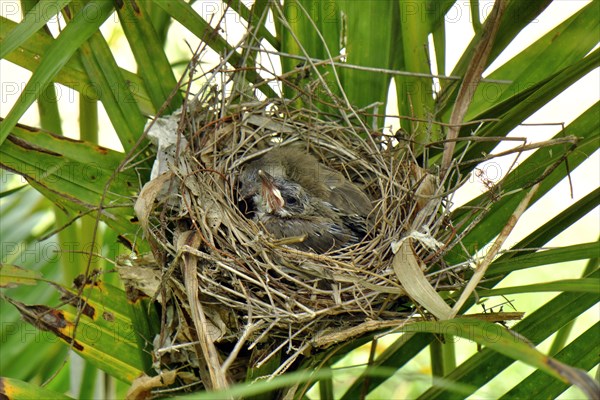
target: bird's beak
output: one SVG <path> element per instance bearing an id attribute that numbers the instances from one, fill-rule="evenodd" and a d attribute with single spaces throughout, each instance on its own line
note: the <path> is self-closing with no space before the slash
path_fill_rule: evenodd
<path id="1" fill-rule="evenodd" d="M 262 195 L 265 200 L 271 211 L 275 211 L 281 209 L 285 203 L 282 197 L 280 190 L 276 187 L 274 183 L 274 179 L 271 175 L 266 172 L 262 170 L 258 170 L 258 174 L 261 180 L 262 186 Z"/>
<path id="2" fill-rule="evenodd" d="M 262 170 L 258 170 L 258 174 L 263 186 L 264 187 L 270 190 L 274 189 L 274 180 L 272 176 L 266 172 Z"/>

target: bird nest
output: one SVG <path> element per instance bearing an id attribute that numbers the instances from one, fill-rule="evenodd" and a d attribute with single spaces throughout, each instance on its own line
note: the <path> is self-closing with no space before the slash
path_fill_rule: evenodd
<path id="1" fill-rule="evenodd" d="M 149 279 L 127 279 L 130 285 L 159 299 L 164 311 L 162 332 L 154 341 L 156 368 L 161 369 L 192 367 L 180 383 L 215 388 L 243 378 L 247 368 L 259 368 L 277 356 L 280 360 L 270 374 L 275 375 L 288 369 L 303 356 L 374 331 L 393 327 L 417 315 L 426 316 L 429 312 L 416 301 L 411 302 L 404 288 L 414 270 L 436 290 L 456 289 L 461 283 L 460 277 L 445 265 L 440 255 L 443 244 L 451 235 L 437 178 L 417 165 L 407 138 L 367 129 L 358 117 L 356 124 L 329 116 L 312 107 L 299 108 L 282 99 L 245 102 L 211 89 L 201 98 L 190 100 L 179 113 L 153 121 L 149 133 L 158 145 L 158 156 L 152 179 L 143 187 L 136 204 L 136 212 L 152 248 L 153 258 L 148 266 L 148 257 L 136 261 L 155 274 Z M 292 146 L 315 157 L 322 164 L 341 173 L 372 199 L 371 223 L 365 238 L 358 243 L 321 254 L 297 250 L 289 240 L 274 237 L 258 222 L 251 219 L 240 204 L 238 192 L 238 176 L 245 165 L 279 146 Z"/>

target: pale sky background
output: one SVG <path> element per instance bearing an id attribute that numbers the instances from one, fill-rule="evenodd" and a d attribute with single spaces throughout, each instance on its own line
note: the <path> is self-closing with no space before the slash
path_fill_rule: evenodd
<path id="1" fill-rule="evenodd" d="M 575 198 L 571 198 L 568 182 L 564 181 L 526 212 L 509 238 L 507 245 L 516 243 L 535 227 L 548 220 L 548 215 L 556 215 L 599 186 L 600 180 L 600 157 L 598 151 L 571 173 Z M 600 69 L 595 69 L 527 120 L 526 123 L 569 123 L 600 99 Z M 559 0 L 553 2 L 543 13 L 518 36 L 488 69 L 485 74 L 489 73 L 581 8 L 590 2 L 581 0 Z M 446 26 L 448 43 L 446 70 L 450 72 L 473 35 L 470 20 L 469 1 L 461 1 L 448 14 Z M 23 88 L 30 75 L 28 71 L 2 60 L 0 64 L 0 116 L 4 117 L 18 98 L 18 88 Z M 597 240 L 600 234 L 600 210 L 597 208 L 561 235 L 550 242 L 548 246 L 563 246 Z M 65 136 L 78 138 L 78 97 L 68 88 L 57 84 Z M 189 55 L 187 41 L 193 49 L 199 41 L 177 23 L 170 30 L 170 45 L 168 52 L 171 61 L 185 60 Z M 113 17 L 103 27 L 103 32 L 117 50 L 119 66 L 135 71 L 135 63 L 123 35 L 115 34 Z M 512 131 L 511 136 L 526 137 L 532 142 L 547 140 L 559 131 L 559 126 L 521 126 Z M 545 281 L 579 277 L 585 261 L 562 264 L 559 268 L 545 269 L 539 272 L 547 275 Z M 101 107 L 100 116 L 100 144 L 117 149 L 121 149 L 107 116 Z M 479 179 L 474 177 L 455 197 L 454 201 L 458 205 L 484 192 L 484 188 Z M 533 298 L 521 299 L 517 296 L 513 296 L 516 306 L 520 309 L 542 304 L 552 297 L 550 292 Z M 199 1 L 194 6 L 207 20 L 211 13 L 220 13 L 223 9 L 219 2 Z M 0 13 L 7 18 L 19 21 L 18 2 L 0 0 Z M 225 24 L 232 42 L 238 41 L 242 34 L 235 14 L 228 14 Z M 533 277 L 520 274 L 514 274 L 503 284 L 507 286 L 542 280 L 539 275 Z M 20 122 L 27 125 L 38 126 L 37 106 L 33 105 Z M 494 160 L 503 172 L 511 164 L 512 158 Z M 588 311 L 588 324 L 598 320 L 598 308 Z M 486 15 L 491 8 L 492 1 L 480 1 L 482 14 Z M 528 373 L 528 367 L 514 366 L 520 374 Z M 205 61 L 217 61 L 215 54 L 206 56 Z M 395 98 L 392 94 L 389 111 L 393 110 Z M 499 170 L 494 165 L 487 169 L 491 173 Z M 56 32 L 56 20 L 50 26 Z M 508 148 L 511 144 L 501 144 L 502 149 Z M 502 176 L 489 176 L 498 180 Z M 582 324 L 579 329 L 586 328 Z"/>

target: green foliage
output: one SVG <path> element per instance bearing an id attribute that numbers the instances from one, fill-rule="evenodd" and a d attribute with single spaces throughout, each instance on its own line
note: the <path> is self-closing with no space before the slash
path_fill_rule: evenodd
<path id="1" fill-rule="evenodd" d="M 95 251 L 110 259 L 125 251 L 116 240 L 143 252 L 148 249 L 133 221 L 132 197 L 149 175 L 143 133 L 148 115 L 169 114 L 182 104 L 183 97 L 166 51 L 168 30 L 177 22 L 235 68 L 246 67 L 243 84 L 262 92 L 256 95 L 275 97 L 279 92 L 264 83 L 264 61 L 258 66 L 258 50 L 239 48 L 223 34 L 233 27 L 212 21 L 191 3 L 180 0 L 131 1 L 57 1 L 25 2 L 27 13 L 18 24 L 0 15 L 0 58 L 32 71 L 31 77 L 0 125 L 0 167 L 25 178 L 23 183 L 3 172 L 0 197 L 1 277 L 2 356 L 0 366 L 6 388 L 14 386 L 21 396 L 58 397 L 69 388 L 68 371 L 59 373 L 49 388 L 38 386 L 60 367 L 69 347 L 55 340 L 37 340 L 42 333 L 19 321 L 15 306 L 59 304 L 58 293 L 46 281 L 69 286 L 76 275 L 100 270 L 100 285 L 85 289 L 86 302 L 105 313 L 79 316 L 72 309 L 62 310 L 68 321 L 104 333 L 132 327 L 133 336 L 80 342 L 83 347 L 72 346 L 91 364 L 128 383 L 150 367 L 148 345 L 158 330 L 154 310 L 146 304 L 130 303 L 110 272 L 112 267 L 102 260 L 90 261 L 89 245 L 65 253 L 65 244 L 79 239 L 99 246 Z M 505 382 L 506 397 L 557 397 L 574 381 L 592 398 L 597 392 L 580 371 L 558 364 L 557 360 L 588 371 L 598 363 L 598 323 L 584 331 L 571 330 L 572 342 L 557 341 L 552 351 L 557 359 L 546 358 L 538 345 L 567 327 L 598 302 L 598 237 L 578 237 L 570 247 L 540 249 L 600 204 L 598 188 L 555 217 L 550 212 L 538 230 L 530 229 L 525 237 L 492 263 L 477 295 L 487 297 L 548 291 L 560 293 L 508 330 L 496 325 L 461 319 L 404 326 L 402 335 L 372 360 L 367 369 L 351 369 L 352 383 L 338 386 L 336 364 L 373 337 L 366 336 L 306 360 L 297 371 L 268 382 L 238 385 L 223 393 L 204 393 L 204 397 L 257 396 L 297 384 L 306 390 L 319 381 L 322 397 L 351 399 L 389 387 L 418 360 L 419 353 L 443 335 L 463 335 L 486 347 L 432 383 L 412 386 L 411 395 L 426 398 L 461 398 L 478 390 L 517 360 L 538 368 L 526 380 Z M 289 83 L 280 94 L 302 105 L 301 95 L 313 80 L 325 81 L 329 90 L 319 94 L 319 108 L 330 116 L 347 118 L 373 130 L 383 130 L 391 81 L 395 84 L 399 125 L 421 145 L 443 140 L 461 82 L 485 31 L 475 7 L 470 13 L 475 34 L 447 77 L 445 60 L 453 49 L 448 45 L 446 16 L 466 3 L 450 1 L 287 0 L 280 2 L 258 0 L 250 7 L 238 0 L 224 0 L 221 6 L 252 31 L 252 47 L 267 44 L 281 56 L 282 74 Z M 599 1 L 592 1 L 496 69 L 479 84 L 466 114 L 460 137 L 477 136 L 496 140 L 458 141 L 453 156 L 461 159 L 463 176 L 473 172 L 482 158 L 526 120 L 600 65 L 598 45 Z M 555 137 L 555 144 L 538 148 L 493 189 L 452 212 L 451 219 L 461 226 L 457 232 L 471 257 L 490 244 L 501 231 L 532 184 L 544 177 L 533 204 L 578 168 L 600 147 L 599 103 L 577 115 Z M 42 128 L 59 135 L 61 110 L 55 107 L 54 82 L 78 91 L 89 107 L 80 116 L 92 123 L 97 100 L 102 104 L 126 153 L 100 148 L 93 140 L 75 141 L 17 124 L 35 100 L 39 102 Z M 509 1 L 485 66 L 489 66 L 552 3 L 547 0 Z M 520 271 L 550 267 L 578 260 L 591 260 L 583 276 L 567 280 L 539 279 L 533 284 L 494 288 L 505 278 Z M 127 71 L 118 65 L 117 53 L 100 29 L 103 22 L 117 15 L 138 71 Z M 59 9 L 66 23 L 54 37 L 44 28 Z M 430 166 L 439 166 L 443 150 L 432 145 L 424 151 Z M 445 367 L 454 365 L 451 352 L 437 349 Z M 362 120 L 352 113 L 352 107 L 366 109 L 372 116 Z M 450 253 L 447 260 L 456 263 L 467 261 L 463 253 Z M 88 369 L 81 382 L 94 382 L 95 369 Z M 491 328 L 500 332 L 492 341 L 486 334 Z M 44 251 L 63 248 L 60 258 Z M 82 294 L 75 289 L 62 290 L 76 297 Z M 34 292 L 25 284 L 36 283 Z"/>

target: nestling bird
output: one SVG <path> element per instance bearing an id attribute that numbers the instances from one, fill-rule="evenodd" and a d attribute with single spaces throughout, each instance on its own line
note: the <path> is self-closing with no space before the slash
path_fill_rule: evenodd
<path id="1" fill-rule="evenodd" d="M 365 236 L 367 229 L 367 217 L 371 210 L 371 203 L 368 197 L 355 185 L 349 181 L 340 173 L 318 162 L 316 158 L 295 148 L 276 148 L 246 166 L 241 173 L 239 180 L 239 197 L 251 204 L 255 220 L 262 223 L 267 230 L 277 238 L 297 237 L 302 239 L 290 245 L 301 250 L 323 253 L 329 250 L 334 250 L 360 241 Z"/>

